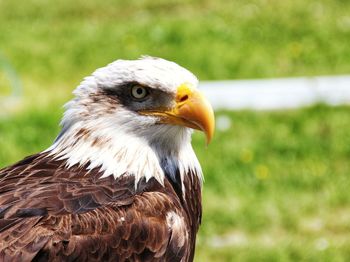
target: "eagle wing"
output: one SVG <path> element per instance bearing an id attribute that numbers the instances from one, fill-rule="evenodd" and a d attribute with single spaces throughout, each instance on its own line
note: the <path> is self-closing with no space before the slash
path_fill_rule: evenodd
<path id="1" fill-rule="evenodd" d="M 142 181 L 135 187 L 133 176 L 125 175 L 116 180 L 112 177 L 102 178 L 98 169 L 87 170 L 85 166 L 75 166 L 67 168 L 64 160 L 54 160 L 47 152 L 29 157 L 14 165 L 0 171 L 0 261 L 7 261 L 71 261 L 75 260 L 84 261 L 123 261 L 127 260 L 136 261 L 178 261 L 187 256 L 188 231 L 185 221 L 186 217 L 182 212 L 180 202 L 170 184 L 166 180 L 164 188 L 156 180 Z"/>

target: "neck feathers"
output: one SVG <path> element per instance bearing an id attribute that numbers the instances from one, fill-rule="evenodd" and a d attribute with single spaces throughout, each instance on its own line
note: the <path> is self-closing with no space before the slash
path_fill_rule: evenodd
<path id="1" fill-rule="evenodd" d="M 101 178 L 111 176 L 117 178 L 126 175 L 135 176 L 135 188 L 142 177 L 148 180 L 153 177 L 163 186 L 165 177 L 175 183 L 181 190 L 184 194 L 184 188 L 183 181 L 187 173 L 195 173 L 202 182 L 202 172 L 198 161 L 192 148 L 190 141 L 190 133 L 188 129 L 179 129 L 178 127 L 154 126 L 149 129 L 149 134 L 143 129 L 141 136 L 134 133 L 107 123 L 106 119 L 100 119 L 95 119 L 93 124 L 77 122 L 63 127 L 62 131 L 54 143 L 48 150 L 53 157 L 60 160 L 66 160 L 67 168 L 77 165 L 82 166 L 86 165 L 88 171 L 96 168 L 100 168 L 101 174 Z M 169 138 L 161 136 L 165 132 Z"/>

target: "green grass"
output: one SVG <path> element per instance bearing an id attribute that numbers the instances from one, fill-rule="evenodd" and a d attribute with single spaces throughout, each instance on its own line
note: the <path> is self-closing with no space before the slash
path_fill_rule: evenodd
<path id="1" fill-rule="evenodd" d="M 348 135 L 350 107 L 332 107 L 320 106 L 299 110 L 276 112 L 218 112 L 217 117 L 228 117 L 232 122 L 232 127 L 225 131 L 218 130 L 214 139 L 206 150 L 202 133 L 195 134 L 193 143 L 205 173 L 204 196 L 204 217 L 198 240 L 197 261 L 331 261 L 346 261 L 350 259 L 350 241 L 348 233 L 350 229 L 350 182 L 349 176 L 350 139 Z M 57 124 L 62 112 L 57 108 L 51 111 L 29 111 L 0 121 L 0 133 L 2 134 L 0 142 L 0 166 L 10 164 L 24 156 L 44 149 L 50 145 L 59 129 Z"/>
<path id="2" fill-rule="evenodd" d="M 11 62 L 22 78 L 27 96 L 37 103 L 45 103 L 46 98 L 43 94 L 49 93 L 66 98 L 68 92 L 85 76 L 97 68 L 119 58 L 136 58 L 143 54 L 158 56 L 173 60 L 187 67 L 202 79 L 222 79 L 334 74 L 350 73 L 350 17 L 350 2 L 338 0 L 254 0 L 250 1 L 240 0 L 231 1 L 219 0 L 178 0 L 106 1 L 82 0 L 74 1 L 64 0 L 54 3 L 42 0 L 18 1 L 2 0 L 0 4 L 0 52 Z"/>
<path id="3" fill-rule="evenodd" d="M 350 126 L 348 119 L 350 111 L 349 107 L 332 108 L 323 106 L 318 106 L 307 109 L 279 112 L 238 112 L 234 113 L 224 112 L 216 114 L 229 116 L 233 122 L 232 129 L 225 132 L 217 132 L 216 137 L 207 151 L 200 148 L 201 142 L 197 136 L 194 140 L 200 160 L 206 173 L 206 180 L 204 192 L 204 218 L 199 240 L 198 261 L 245 261 L 346 261 L 350 259 L 350 241 L 348 233 L 350 229 L 350 185 L 349 174 L 350 140 L 348 133 Z M 222 242 L 221 247 L 215 247 L 214 240 Z"/>
<path id="4" fill-rule="evenodd" d="M 334 74 L 350 73 L 350 1 L 334 0 L 254 0 L 250 1 L 200 0 L 141 0 L 121 1 L 65 0 L 53 2 L 41 0 L 2 0 L 0 7 L 0 167 L 12 163 L 27 155 L 47 148 L 59 131 L 58 123 L 62 113 L 61 106 L 81 79 L 97 68 L 118 58 L 131 59 L 147 54 L 173 60 L 190 69 L 201 79 L 232 79 Z M 203 135 L 195 134 L 194 143 L 206 175 L 204 191 L 204 218 L 198 241 L 197 261 L 350 261 L 350 209 L 349 176 L 350 139 L 348 133 L 350 108 L 318 106 L 307 109 L 277 112 L 220 112 L 216 115 L 229 117 L 234 125 L 228 131 L 218 131 L 212 144 L 205 150 Z M 8 60 L 22 81 L 24 96 L 23 100 L 3 103 L 2 96 L 10 93 L 9 77 L 5 73 L 3 57 Z"/>

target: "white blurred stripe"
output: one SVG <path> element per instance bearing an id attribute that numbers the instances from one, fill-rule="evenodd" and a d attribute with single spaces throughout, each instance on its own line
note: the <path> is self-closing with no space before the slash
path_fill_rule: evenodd
<path id="1" fill-rule="evenodd" d="M 204 81 L 200 82 L 200 88 L 205 94 L 213 105 L 214 109 L 245 109 L 266 110 L 296 108 L 306 106 L 321 102 L 332 105 L 346 104 L 350 104 L 350 75 L 344 76 L 330 76 L 291 78 L 251 80 L 237 80 L 215 81 Z"/>

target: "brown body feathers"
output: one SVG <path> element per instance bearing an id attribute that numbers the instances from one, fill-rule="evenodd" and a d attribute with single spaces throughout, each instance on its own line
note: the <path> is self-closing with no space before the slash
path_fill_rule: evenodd
<path id="1" fill-rule="evenodd" d="M 144 178 L 138 182 L 136 188 L 134 177 L 127 174 L 116 179 L 111 176 L 102 179 L 98 168 L 87 170 L 85 166 L 75 166 L 68 168 L 64 160 L 55 160 L 47 152 L 31 156 L 12 166 L 0 170 L 0 261 L 193 261 L 195 238 L 201 219 L 201 193 L 200 182 L 195 174 L 190 173 L 185 176 L 182 188 L 166 178 L 163 186 L 153 178 L 146 182 Z"/>

